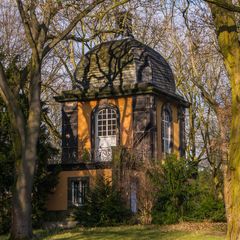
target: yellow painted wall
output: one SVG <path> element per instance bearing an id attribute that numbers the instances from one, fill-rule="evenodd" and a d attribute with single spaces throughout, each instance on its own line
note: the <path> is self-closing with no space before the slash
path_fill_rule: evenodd
<path id="1" fill-rule="evenodd" d="M 176 104 L 172 103 L 170 103 L 170 105 L 172 112 L 172 118 L 173 144 L 173 153 L 174 153 L 179 156 L 179 146 L 180 142 L 179 135 L 179 130 L 178 113 L 178 109 Z M 158 159 L 162 159 L 163 157 L 162 151 L 161 130 L 161 120 L 162 108 L 164 104 L 169 103 L 165 100 L 160 98 L 157 98 L 156 104 L 157 114 L 157 141 L 158 155 Z"/>
<path id="2" fill-rule="evenodd" d="M 83 149 L 91 150 L 91 114 L 93 110 L 97 105 L 108 104 L 112 104 L 118 107 L 120 114 L 120 145 L 126 145 L 131 148 L 133 134 L 132 129 L 132 97 L 123 97 L 125 98 L 111 99 L 107 99 L 97 100 L 86 102 L 78 102 L 78 145 L 79 157 Z M 68 171 L 64 171 L 60 172 L 59 177 L 59 182 L 53 194 L 50 195 L 47 204 L 47 209 L 53 211 L 63 210 L 67 210 L 68 186 L 68 177 L 77 177 L 90 176 L 90 185 L 92 185 L 97 174 L 103 174 L 107 177 L 111 178 L 112 174 L 112 170 L 108 169 L 103 169 L 101 170 L 90 170 Z"/>
<path id="3" fill-rule="evenodd" d="M 93 110 L 97 105 L 108 104 L 112 104 L 118 107 L 120 114 L 120 145 L 127 145 L 130 147 L 132 143 L 132 138 L 133 134 L 132 131 L 132 97 L 126 97 L 122 98 L 114 99 L 109 99 L 95 100 L 87 102 L 79 102 L 78 105 L 78 144 L 79 156 L 81 155 L 81 151 L 84 149 L 91 150 L 91 114 Z"/>
<path id="4" fill-rule="evenodd" d="M 173 124 L 172 128 L 173 126 L 173 144 L 174 142 L 173 148 L 173 152 L 177 155 L 179 156 L 180 138 L 179 140 L 179 130 L 178 113 L 178 109 L 176 105 L 171 105 L 172 109 Z"/>
<path id="5" fill-rule="evenodd" d="M 112 170 L 110 169 L 101 169 L 97 170 L 89 170 L 69 171 L 64 171 L 60 172 L 59 176 L 59 180 L 58 184 L 54 190 L 53 194 L 50 194 L 47 203 L 47 209 L 50 211 L 60 211 L 67 210 L 68 206 L 68 178 L 73 177 L 83 177 L 87 176 L 89 177 L 90 187 L 94 184 L 95 179 L 98 174 L 105 177 L 107 179 L 111 179 L 112 177 Z"/>
<path id="6" fill-rule="evenodd" d="M 112 99 L 107 99 L 97 100 L 86 102 L 78 102 L 78 145 L 79 153 L 80 155 L 83 148 L 91 150 L 91 114 L 93 110 L 97 105 L 106 104 L 113 104 L 119 108 L 120 116 L 120 145 L 127 145 L 128 147 L 132 146 L 133 133 L 132 128 L 132 97 L 124 97 L 126 98 Z M 112 170 L 108 169 L 102 169 L 100 170 L 90 170 L 68 171 L 62 171 L 59 175 L 59 182 L 53 194 L 50 195 L 47 204 L 47 209 L 53 211 L 63 210 L 67 210 L 68 204 L 67 200 L 68 196 L 68 177 L 79 177 L 90 176 L 90 185 L 94 184 L 94 180 L 98 174 L 102 174 L 107 177 L 111 179 L 112 175 Z M 173 152 L 179 155 L 179 127 L 177 109 L 177 105 L 170 103 L 172 111 L 173 123 L 172 122 L 173 136 Z M 158 159 L 162 159 L 163 157 L 161 149 L 162 149 L 161 142 L 161 117 L 162 107 L 167 101 L 158 97 L 156 102 L 157 112 L 157 139 Z"/>

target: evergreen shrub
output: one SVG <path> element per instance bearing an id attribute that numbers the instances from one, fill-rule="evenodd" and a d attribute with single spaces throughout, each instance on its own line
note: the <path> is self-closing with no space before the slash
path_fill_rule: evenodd
<path id="1" fill-rule="evenodd" d="M 155 204 L 152 213 L 153 223 L 162 224 L 169 224 L 176 223 L 180 221 L 200 221 L 204 220 L 217 221 L 225 221 L 225 211 L 223 199 L 216 196 L 213 190 L 213 184 L 211 184 L 211 176 L 207 169 L 200 169 L 196 175 L 196 171 L 188 161 L 182 158 L 180 159 L 173 155 L 168 155 L 161 167 L 161 171 L 158 171 L 151 173 L 151 178 L 153 183 L 158 189 Z"/>
<path id="2" fill-rule="evenodd" d="M 51 144 L 49 140 L 49 135 L 46 126 L 42 123 L 40 129 L 40 134 L 37 149 L 37 160 L 36 173 L 34 179 L 33 189 L 32 194 L 32 214 L 33 226 L 38 228 L 41 227 L 47 213 L 46 208 L 46 203 L 47 197 L 58 181 L 58 174 L 61 169 L 57 169 L 53 172 L 48 171 L 47 166 L 49 160 L 57 155 L 58 150 L 54 148 Z M 11 128 L 7 112 L 5 112 L 0 114 L 0 185 L 0 234 L 10 231 L 11 219 L 12 192 L 12 188 L 14 181 L 14 151 L 10 136 Z M 0 97 L 0 111 L 5 106 Z M 21 101 L 26 101 L 23 95 Z M 42 108 L 45 112 L 47 109 Z"/>
<path id="3" fill-rule="evenodd" d="M 88 191 L 84 205 L 80 206 L 75 209 L 75 218 L 79 223 L 80 225 L 85 226 L 112 226 L 120 224 L 126 223 L 130 220 L 131 214 L 130 210 L 126 206 L 126 204 L 122 198 L 120 192 L 113 186 L 111 182 L 103 177 L 98 177 L 93 187 Z"/>

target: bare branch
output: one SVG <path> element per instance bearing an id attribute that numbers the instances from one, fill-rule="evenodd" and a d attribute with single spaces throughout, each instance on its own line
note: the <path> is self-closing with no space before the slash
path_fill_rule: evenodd
<path id="1" fill-rule="evenodd" d="M 48 127 L 50 131 L 51 131 L 53 135 L 59 139 L 61 139 L 62 136 L 61 135 L 54 125 L 50 118 L 49 117 L 46 112 L 42 111 L 42 117 L 44 121 Z"/>
<path id="2" fill-rule="evenodd" d="M 83 18 L 97 6 L 101 3 L 105 1 L 103 0 L 96 0 L 90 5 L 86 8 L 74 18 L 65 30 L 57 37 L 53 39 L 51 43 L 50 43 L 44 48 L 43 52 L 43 56 L 44 56 L 53 48 L 63 39 L 68 35 L 81 19 Z"/>
<path id="3" fill-rule="evenodd" d="M 19 12 L 23 23 L 26 35 L 26 37 L 32 49 L 38 50 L 37 49 L 36 44 L 33 37 L 30 24 L 29 23 L 28 18 L 25 13 L 22 2 L 21 0 L 16 0 Z"/>
<path id="4" fill-rule="evenodd" d="M 198 87 L 201 92 L 202 95 L 207 102 L 216 110 L 216 106 L 217 108 L 219 104 L 216 101 L 206 90 L 203 86 L 203 85 L 198 83 L 197 81 L 193 80 L 191 81 Z"/>
<path id="5" fill-rule="evenodd" d="M 117 33 L 120 31 L 116 29 L 111 29 L 113 30 L 106 30 L 102 31 L 100 30 L 96 32 L 91 36 L 87 38 L 85 37 L 79 37 L 72 34 L 66 36 L 61 40 L 72 40 L 78 42 L 88 42 L 94 39 L 101 34 L 112 33 Z M 49 34 L 48 39 L 55 39 L 58 37 L 56 36 L 50 35 Z"/>

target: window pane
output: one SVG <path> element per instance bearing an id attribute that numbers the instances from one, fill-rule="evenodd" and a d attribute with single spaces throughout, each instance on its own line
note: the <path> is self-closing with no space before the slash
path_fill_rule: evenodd
<path id="1" fill-rule="evenodd" d="M 115 109 L 107 108 L 99 111 L 97 115 L 97 126 L 98 136 L 109 136 L 116 135 L 117 122 Z"/>
<path id="2" fill-rule="evenodd" d="M 86 180 L 72 180 L 71 183 L 72 200 L 72 204 L 76 206 L 83 205 L 85 203 L 86 195 L 88 188 L 88 181 Z"/>
<path id="3" fill-rule="evenodd" d="M 163 126 L 162 133 L 163 134 L 162 136 L 163 152 L 168 153 L 172 152 L 171 151 L 171 145 L 170 147 L 171 139 L 171 128 L 170 113 L 166 110 L 163 111 L 162 120 L 162 128 Z"/>

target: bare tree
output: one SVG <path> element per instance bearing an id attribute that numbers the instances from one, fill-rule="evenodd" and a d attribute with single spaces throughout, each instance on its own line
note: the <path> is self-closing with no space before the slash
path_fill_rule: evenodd
<path id="1" fill-rule="evenodd" d="M 26 43 L 26 57 L 25 64 L 20 65 L 17 61 L 15 65 L 11 64 L 15 72 L 14 76 L 8 76 L 7 71 L 10 66 L 9 62 L 5 59 L 0 61 L 0 92 L 4 101 L 7 106 L 12 128 L 12 137 L 15 153 L 15 183 L 13 193 L 12 223 L 11 236 L 12 239 L 32 239 L 31 202 L 31 194 L 36 163 L 37 141 L 38 141 L 41 110 L 41 90 L 43 62 L 53 49 L 62 41 L 71 37 L 71 32 L 76 26 L 80 22 L 90 14 L 94 16 L 100 13 L 107 12 L 127 2 L 126 0 L 115 2 L 103 0 L 87 1 L 55 1 L 49 0 L 41 3 L 37 1 L 26 1 L 16 0 L 16 5 L 6 2 L 7 5 L 17 11 L 17 15 L 21 20 L 20 30 L 16 34 L 16 43 L 21 37 L 22 32 Z M 28 95 L 28 105 L 27 114 L 22 108 L 19 101 L 19 96 L 24 90 Z M 69 13 L 74 13 L 68 19 Z"/>
<path id="2" fill-rule="evenodd" d="M 208 3 L 209 9 L 200 1 L 195 1 L 193 7 L 195 12 L 202 8 L 205 9 L 205 13 L 210 13 L 211 18 L 205 19 L 206 14 L 199 17 L 200 20 L 207 20 L 215 29 L 219 52 L 221 53 L 231 87 L 231 93 L 228 92 L 228 88 L 224 87 L 222 88 L 231 98 L 231 102 L 225 106 L 212 98 L 212 94 L 197 82 L 195 83 L 200 89 L 204 97 L 213 108 L 218 118 L 218 121 L 221 134 L 221 150 L 223 153 L 224 170 L 225 196 L 225 200 L 228 224 L 228 230 L 227 239 L 239 239 L 240 227 L 238 218 L 240 213 L 239 202 L 240 189 L 239 184 L 240 177 L 239 172 L 240 152 L 239 143 L 239 137 L 240 127 L 239 122 L 240 118 L 239 103 L 239 95 L 240 91 L 239 86 L 239 71 L 240 67 L 239 60 L 240 55 L 239 36 L 239 31 L 238 26 L 240 9 L 238 1 L 232 1 L 230 0 L 226 1 L 204 0 Z M 228 132 L 226 123 L 231 119 L 231 126 L 229 150 L 229 158 L 225 157 L 228 155 L 228 150 L 226 138 Z M 183 13 L 186 13 L 190 7 L 190 1 L 185 2 L 186 7 Z M 231 109 L 231 118 L 228 113 L 226 115 L 229 106 Z M 189 30 L 196 30 L 197 28 Z"/>

